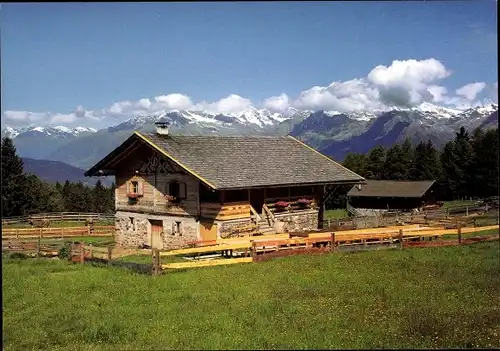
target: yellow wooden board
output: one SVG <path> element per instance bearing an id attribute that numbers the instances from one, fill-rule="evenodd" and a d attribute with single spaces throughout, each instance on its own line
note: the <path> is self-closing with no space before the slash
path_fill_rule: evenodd
<path id="1" fill-rule="evenodd" d="M 172 263 L 161 265 L 162 269 L 173 269 L 188 268 L 203 267 L 212 266 L 225 265 L 241 263 L 249 263 L 253 261 L 252 257 L 244 257 L 242 258 L 221 259 L 207 260 L 194 261 L 186 262 Z"/>
<path id="2" fill-rule="evenodd" d="M 216 251 L 229 250 L 246 249 L 251 248 L 251 242 L 242 242 L 244 243 L 225 244 L 209 246 L 201 247 L 189 248 L 160 252 L 160 256 L 168 256 L 181 255 L 197 253 L 216 252 Z"/>
<path id="3" fill-rule="evenodd" d="M 211 221 L 200 221 L 200 237 L 202 241 L 207 241 L 216 240 L 217 238 L 217 225 Z"/>

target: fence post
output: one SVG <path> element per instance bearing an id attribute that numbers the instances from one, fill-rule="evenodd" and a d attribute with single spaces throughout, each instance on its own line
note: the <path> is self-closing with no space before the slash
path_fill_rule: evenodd
<path id="1" fill-rule="evenodd" d="M 331 252 L 335 252 L 336 250 L 335 236 L 335 232 L 332 232 L 331 235 L 331 243 L 330 250 Z"/>
<path id="2" fill-rule="evenodd" d="M 403 249 L 404 246 L 403 241 L 403 230 L 401 229 L 399 229 L 399 239 L 400 249 Z"/>
<path id="3" fill-rule="evenodd" d="M 85 251 L 84 242 L 80 242 L 80 263 L 83 264 L 84 264 L 84 258 L 85 260 L 84 253 Z"/>
<path id="4" fill-rule="evenodd" d="M 152 261 L 153 265 L 152 274 L 155 275 L 159 275 L 160 271 L 160 254 L 159 249 L 152 249 Z"/>
<path id="5" fill-rule="evenodd" d="M 90 258 L 93 258 L 93 250 L 92 243 L 90 243 L 89 246 L 90 247 L 89 250 L 90 251 L 89 254 Z"/>
<path id="6" fill-rule="evenodd" d="M 72 253 L 73 247 L 72 242 L 68 242 L 67 244 L 68 256 L 68 261 L 72 261 Z"/>
<path id="7" fill-rule="evenodd" d="M 108 246 L 108 255 L 107 253 L 108 264 L 110 264 L 112 257 L 112 247 L 110 246 Z"/>
<path id="8" fill-rule="evenodd" d="M 329 217 L 327 221 L 328 223 L 328 228 L 332 227 L 331 226 L 331 220 Z"/>
<path id="9" fill-rule="evenodd" d="M 468 206 L 466 206 L 466 217 L 468 217 Z"/>
<path id="10" fill-rule="evenodd" d="M 458 245 L 461 245 L 462 243 L 462 237 L 461 228 L 459 225 L 457 229 L 458 235 Z"/>
<path id="11" fill-rule="evenodd" d="M 38 259 L 40 256 L 40 238 L 38 238 L 36 246 L 36 253 Z"/>
<path id="12" fill-rule="evenodd" d="M 254 240 L 252 243 L 252 247 L 251 252 L 253 262 L 254 261 L 256 261 L 257 255 L 257 244 Z"/>

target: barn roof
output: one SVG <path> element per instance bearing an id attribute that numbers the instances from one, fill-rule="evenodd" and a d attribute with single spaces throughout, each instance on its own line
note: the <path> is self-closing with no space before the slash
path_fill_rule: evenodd
<path id="1" fill-rule="evenodd" d="M 215 189 L 240 189 L 256 187 L 275 186 L 321 184 L 351 184 L 363 181 L 362 177 L 296 139 L 290 136 L 199 136 L 161 135 L 154 133 L 143 133 L 135 132 L 132 136 L 116 149 L 85 173 L 86 176 L 98 175 L 99 170 L 105 170 L 107 163 L 123 152 L 131 141 L 138 139 L 152 147 L 209 186 Z"/>
<path id="2" fill-rule="evenodd" d="M 397 197 L 418 198 L 423 196 L 435 182 L 434 180 L 424 181 L 401 181 L 379 180 L 365 180 L 365 183 L 360 186 L 360 190 L 355 184 L 347 194 L 348 197 Z"/>

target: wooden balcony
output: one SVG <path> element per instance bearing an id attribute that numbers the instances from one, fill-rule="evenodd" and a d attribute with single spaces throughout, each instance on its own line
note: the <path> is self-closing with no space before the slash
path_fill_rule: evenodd
<path id="1" fill-rule="evenodd" d="M 218 203 L 201 203 L 201 216 L 205 218 L 215 219 L 220 220 L 226 220 L 241 219 L 250 218 L 251 214 L 251 208 L 250 203 L 246 202 L 234 202 L 230 203 L 226 203 L 222 204 Z"/>

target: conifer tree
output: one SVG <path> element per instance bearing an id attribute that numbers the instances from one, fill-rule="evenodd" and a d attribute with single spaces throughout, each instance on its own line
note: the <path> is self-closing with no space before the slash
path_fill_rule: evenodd
<path id="1" fill-rule="evenodd" d="M 26 179 L 23 168 L 23 163 L 21 159 L 16 153 L 16 149 L 11 139 L 7 137 L 3 137 L 1 143 L 1 158 L 2 166 L 1 173 L 2 203 L 2 216 L 19 216 L 24 214 L 26 210 L 26 199 L 28 190 L 26 187 Z"/>
<path id="2" fill-rule="evenodd" d="M 386 155 L 386 151 L 383 146 L 379 145 L 370 151 L 367 158 L 366 165 L 366 179 L 379 180 L 384 179 L 384 166 Z"/>

